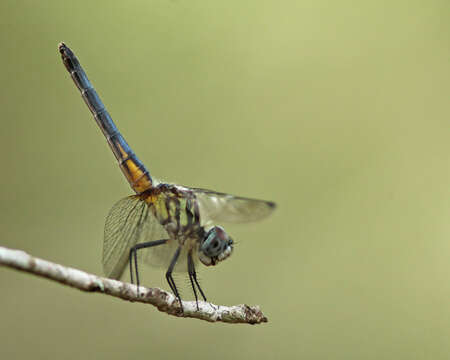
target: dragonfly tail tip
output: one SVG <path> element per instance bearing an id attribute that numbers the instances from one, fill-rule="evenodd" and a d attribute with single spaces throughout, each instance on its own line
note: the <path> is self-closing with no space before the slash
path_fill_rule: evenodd
<path id="1" fill-rule="evenodd" d="M 64 42 L 60 42 L 58 45 L 58 49 L 60 53 L 63 53 L 66 49 L 67 47 L 65 43 Z"/>

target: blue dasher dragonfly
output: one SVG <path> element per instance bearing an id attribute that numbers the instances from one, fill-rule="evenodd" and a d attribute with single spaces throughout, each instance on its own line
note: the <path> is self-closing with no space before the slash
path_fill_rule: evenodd
<path id="1" fill-rule="evenodd" d="M 183 308 L 180 295 L 172 275 L 174 271 L 187 272 L 189 277 L 198 308 L 198 298 L 196 286 L 205 302 L 206 297 L 198 282 L 195 266 L 199 259 L 205 266 L 213 266 L 229 257 L 233 251 L 233 240 L 218 223 L 244 223 L 259 220 L 269 215 L 276 208 L 273 202 L 246 198 L 204 189 L 188 187 L 161 182 L 151 177 L 149 172 L 131 149 L 117 128 L 75 55 L 64 43 L 60 43 L 58 48 L 65 66 L 106 139 L 123 173 L 136 194 L 118 201 L 109 212 L 105 224 L 102 262 L 105 274 L 109 278 L 120 279 L 128 264 L 132 284 L 135 276 L 138 291 L 140 282 L 138 268 L 138 260 L 151 265 L 167 268 L 166 279 L 171 289 Z"/>

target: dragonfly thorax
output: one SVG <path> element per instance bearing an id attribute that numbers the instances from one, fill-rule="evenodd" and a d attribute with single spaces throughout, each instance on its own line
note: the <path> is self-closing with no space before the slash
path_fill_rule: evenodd
<path id="1" fill-rule="evenodd" d="M 214 265 L 230 256 L 233 250 L 233 241 L 221 226 L 215 226 L 206 232 L 203 240 L 199 247 L 198 251 L 200 261 L 205 265 L 209 266 Z"/>

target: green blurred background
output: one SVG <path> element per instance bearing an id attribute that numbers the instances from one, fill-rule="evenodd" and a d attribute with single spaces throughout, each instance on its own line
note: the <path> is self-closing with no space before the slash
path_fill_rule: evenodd
<path id="1" fill-rule="evenodd" d="M 170 317 L 149 306 L 129 303 L 111 297 L 88 294 L 36 277 L 4 268 L 0 269 L 0 358 L 5 359 L 140 359 L 144 358 L 209 359 L 265 359 L 301 357 L 307 359 L 448 359 L 450 351 L 450 163 L 450 104 L 450 5 L 449 1 L 213 1 L 173 0 L 119 2 L 1 1 L 0 6 L 0 136 L 3 159 L 0 193 L 0 245 L 21 249 L 50 260 L 101 275 L 101 255 L 104 218 L 113 203 L 131 192 L 99 130 L 61 63 L 56 44 L 64 40 L 77 54 L 121 131 L 154 176 L 168 181 L 276 201 L 280 205 L 272 218 L 257 224 L 226 227 L 238 243 L 233 257 L 214 269 L 199 270 L 203 286 L 211 301 L 221 304 L 260 304 L 270 323 L 257 326 L 217 324 Z M 145 285 L 167 287 L 162 270 L 148 270 Z M 185 299 L 193 298 L 185 277 L 179 277 Z"/>

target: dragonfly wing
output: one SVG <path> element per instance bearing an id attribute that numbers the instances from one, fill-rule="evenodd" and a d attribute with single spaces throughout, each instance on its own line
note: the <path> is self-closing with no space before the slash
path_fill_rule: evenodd
<path id="1" fill-rule="evenodd" d="M 167 243 L 165 244 L 138 250 L 138 259 L 149 265 L 167 270 L 171 260 L 175 253 L 179 245 L 177 239 L 171 239 L 167 232 L 155 216 L 145 201 L 138 196 L 130 196 L 121 200 L 114 205 L 107 217 L 105 225 L 103 253 L 103 266 L 105 275 L 110 278 L 120 279 L 127 267 L 129 260 L 129 252 L 132 247 L 139 243 L 159 240 L 168 239 Z M 183 248 L 178 260 L 174 269 L 175 272 L 187 272 L 187 250 Z"/>
<path id="2" fill-rule="evenodd" d="M 103 253 L 103 266 L 106 277 L 117 279 L 121 277 L 128 263 L 130 248 L 138 243 L 155 240 L 170 239 L 164 228 L 154 216 L 146 202 L 142 200 L 139 196 L 129 196 L 116 203 L 108 214 L 105 225 Z M 152 248 L 149 248 L 141 251 L 142 256 Z M 166 247 L 166 244 L 154 247 Z"/>
<path id="3" fill-rule="evenodd" d="M 179 246 L 178 240 L 174 239 L 169 239 L 167 243 L 163 245 L 149 248 L 138 251 L 138 257 L 145 263 L 153 267 L 160 268 L 166 270 L 168 269 L 172 259 Z M 173 270 L 173 272 L 178 273 L 184 273 L 188 271 L 187 262 L 187 256 L 188 252 L 187 247 L 182 247 L 180 254 Z M 193 251 L 193 259 L 196 264 L 198 261 L 197 251 Z"/>
<path id="4" fill-rule="evenodd" d="M 205 223 L 209 222 L 218 223 L 222 222 L 235 223 L 244 223 L 256 221 L 267 217 L 275 208 L 275 203 L 268 201 L 247 198 L 205 189 L 194 188 L 193 191 L 198 201 L 201 220 Z"/>

